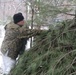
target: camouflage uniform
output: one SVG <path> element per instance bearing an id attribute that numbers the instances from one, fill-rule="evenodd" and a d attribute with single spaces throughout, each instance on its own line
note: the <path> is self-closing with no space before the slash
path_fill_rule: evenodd
<path id="1" fill-rule="evenodd" d="M 7 56 L 11 57 L 12 59 L 16 59 L 21 50 L 21 46 L 24 45 L 20 42 L 22 42 L 23 38 L 18 38 L 32 33 L 30 30 L 28 30 L 22 26 L 21 28 L 19 25 L 15 24 L 12 22 L 10 23 L 7 25 L 6 24 L 5 30 L 6 28 L 5 36 L 1 47 L 1 51 L 4 55 L 7 54 Z M 27 39 L 27 38 L 26 37 L 26 39 Z"/>

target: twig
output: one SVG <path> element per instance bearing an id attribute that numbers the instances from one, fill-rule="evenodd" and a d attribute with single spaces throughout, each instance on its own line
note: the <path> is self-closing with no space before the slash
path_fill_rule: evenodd
<path id="1" fill-rule="evenodd" d="M 57 65 L 64 57 L 71 53 L 72 53 L 76 51 L 76 49 L 74 50 L 73 50 L 65 54 L 58 60 L 57 60 L 56 64 L 53 69 L 52 74 L 53 75 L 54 75 L 54 72 Z"/>
<path id="2" fill-rule="evenodd" d="M 76 74 L 76 71 L 70 74 L 68 75 L 72 75 Z"/>
<path id="3" fill-rule="evenodd" d="M 69 67 L 68 65 L 66 72 L 63 74 L 65 75 L 65 74 L 74 63 L 74 62 L 76 59 L 76 57 L 75 57 L 70 65 Z"/>

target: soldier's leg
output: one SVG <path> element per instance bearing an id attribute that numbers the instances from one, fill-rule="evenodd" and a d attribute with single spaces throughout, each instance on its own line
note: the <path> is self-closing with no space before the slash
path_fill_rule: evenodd
<path id="1" fill-rule="evenodd" d="M 6 53 L 5 55 L 2 55 L 4 68 L 3 70 L 4 74 L 8 75 L 13 67 L 14 67 L 16 62 L 13 58 L 12 60 L 10 56 L 9 58 Z"/>

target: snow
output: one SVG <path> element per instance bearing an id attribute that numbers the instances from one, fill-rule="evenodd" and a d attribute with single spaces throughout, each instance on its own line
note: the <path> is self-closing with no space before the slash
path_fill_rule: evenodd
<path id="1" fill-rule="evenodd" d="M 4 30 L 4 26 L 2 25 L 0 25 L 0 47 L 1 49 L 1 45 L 4 38 L 5 31 Z M 3 64 L 2 55 L 0 51 L 0 75 L 2 75 L 3 68 L 2 70 L 3 67 L 4 69 Z"/>
<path id="2" fill-rule="evenodd" d="M 4 38 L 5 33 L 4 26 L 0 25 L 0 48 L 2 43 L 2 42 Z"/>

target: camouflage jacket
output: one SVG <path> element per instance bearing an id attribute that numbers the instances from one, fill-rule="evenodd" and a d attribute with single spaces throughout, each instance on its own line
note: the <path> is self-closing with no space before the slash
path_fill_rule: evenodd
<path id="1" fill-rule="evenodd" d="M 20 51 L 21 46 L 22 42 L 21 44 L 22 38 L 28 38 L 23 36 L 27 36 L 33 33 L 34 32 L 36 31 L 30 31 L 32 30 L 28 29 L 25 27 L 24 26 L 20 27 L 20 26 L 15 24 L 11 22 L 11 24 L 10 22 L 7 26 L 6 24 L 5 30 L 6 28 L 5 35 L 1 48 L 1 52 L 4 54 L 6 54 L 13 59 L 16 59 Z"/>

